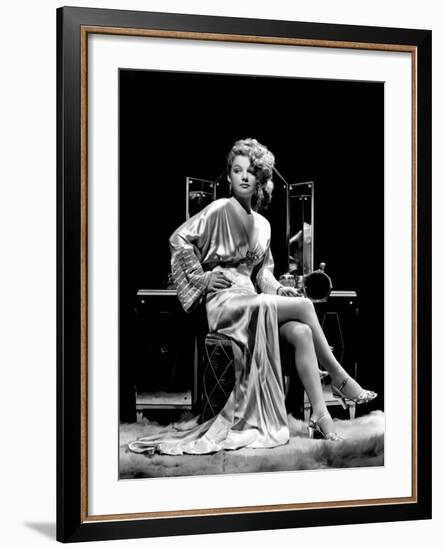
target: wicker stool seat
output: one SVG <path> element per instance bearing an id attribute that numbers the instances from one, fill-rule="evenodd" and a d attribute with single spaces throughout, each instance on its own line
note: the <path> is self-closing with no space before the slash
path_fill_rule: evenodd
<path id="1" fill-rule="evenodd" d="M 235 370 L 233 352 L 230 338 L 218 333 L 208 333 L 205 339 L 204 350 L 204 360 L 202 382 L 202 408 L 201 421 L 203 422 L 216 415 L 224 406 L 235 384 Z"/>

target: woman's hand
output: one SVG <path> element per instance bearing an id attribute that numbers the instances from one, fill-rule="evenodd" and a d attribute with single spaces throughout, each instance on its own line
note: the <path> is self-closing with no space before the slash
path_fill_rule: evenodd
<path id="1" fill-rule="evenodd" d="M 223 272 L 217 271 L 213 271 L 209 277 L 208 288 L 207 286 L 208 291 L 213 291 L 228 288 L 232 285 L 232 281 L 225 276 Z"/>
<path id="2" fill-rule="evenodd" d="M 302 291 L 293 287 L 287 286 L 282 286 L 277 289 L 277 294 L 281 296 L 296 297 L 303 297 L 304 295 Z"/>

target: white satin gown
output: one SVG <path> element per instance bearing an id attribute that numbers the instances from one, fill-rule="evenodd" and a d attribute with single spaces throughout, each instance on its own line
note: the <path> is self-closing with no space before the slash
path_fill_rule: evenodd
<path id="1" fill-rule="evenodd" d="M 176 284 L 178 297 L 184 309 L 189 311 L 205 299 L 209 330 L 232 338 L 235 369 L 235 385 L 223 409 L 214 417 L 186 431 L 167 431 L 133 441 L 128 446 L 131 451 L 141 453 L 155 446 L 157 452 L 174 455 L 189 454 L 202 454 L 242 448 L 270 448 L 286 444 L 289 440 L 289 433 L 280 360 L 278 319 L 275 296 L 279 284 L 273 276 L 274 265 L 270 248 L 271 225 L 261 214 L 252 211 L 249 215 L 235 198 L 218 199 L 181 225 L 170 238 L 172 272 Z M 222 271 L 232 282 L 231 287 L 207 293 L 208 278 L 212 270 Z"/>

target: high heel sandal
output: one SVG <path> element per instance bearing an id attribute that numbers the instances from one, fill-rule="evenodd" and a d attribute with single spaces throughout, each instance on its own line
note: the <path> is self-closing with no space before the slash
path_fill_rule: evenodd
<path id="1" fill-rule="evenodd" d="M 347 377 L 338 387 L 331 382 L 331 388 L 333 396 L 339 399 L 344 409 L 347 409 L 348 405 L 347 406 L 345 399 L 353 402 L 356 404 L 363 404 L 367 403 L 371 401 L 377 397 L 377 393 L 367 390 L 362 389 L 358 395 L 351 395 L 350 393 L 346 393 L 344 389 L 349 380 L 354 380 L 350 377 Z"/>
<path id="2" fill-rule="evenodd" d="M 308 426 L 308 434 L 310 439 L 323 439 L 333 441 L 343 441 L 344 439 L 335 432 L 325 432 L 321 427 L 319 423 L 322 419 L 327 417 L 330 413 L 325 413 L 316 420 L 310 419 Z"/>

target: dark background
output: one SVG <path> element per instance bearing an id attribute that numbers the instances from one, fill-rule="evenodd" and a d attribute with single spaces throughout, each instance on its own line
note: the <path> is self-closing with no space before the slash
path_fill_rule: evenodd
<path id="1" fill-rule="evenodd" d="M 384 292 L 384 90 L 383 83 L 340 81 L 279 77 L 129 70 L 120 70 L 120 206 L 119 219 L 120 241 L 120 371 L 122 392 L 127 392 L 136 370 L 142 368 L 143 361 L 137 353 L 136 293 L 139 288 L 165 288 L 170 267 L 168 237 L 185 219 L 185 176 L 214 180 L 225 170 L 227 152 L 237 139 L 255 137 L 275 154 L 277 168 L 289 183 L 311 180 L 315 181 L 315 230 L 314 263 L 325 261 L 335 290 L 356 290 L 359 298 L 359 320 L 357 341 L 359 382 L 380 393 L 372 408 L 383 408 Z M 276 264 L 276 277 L 285 271 L 285 235 L 282 183 L 275 175 L 275 198 L 266 215 L 272 224 L 272 250 Z M 227 183 L 222 179 L 219 196 L 228 194 Z"/>

